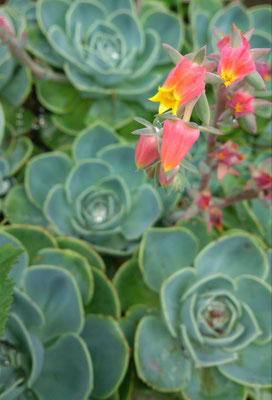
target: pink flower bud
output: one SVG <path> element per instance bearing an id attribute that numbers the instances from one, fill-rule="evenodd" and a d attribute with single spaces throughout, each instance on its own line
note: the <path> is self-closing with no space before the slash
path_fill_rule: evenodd
<path id="1" fill-rule="evenodd" d="M 269 81 L 270 79 L 270 68 L 267 62 L 263 61 L 263 62 L 256 64 L 256 69 L 257 71 L 265 81 Z"/>
<path id="2" fill-rule="evenodd" d="M 172 109 L 173 114 L 177 114 L 178 108 L 183 104 L 191 100 L 202 93 L 205 88 L 204 77 L 205 79 L 206 69 L 202 66 L 198 65 L 185 57 L 183 57 L 176 66 L 169 74 L 166 80 L 162 86 L 158 88 L 158 94 L 148 99 L 153 102 L 160 102 L 159 113 L 162 113 L 169 109 Z"/>
<path id="3" fill-rule="evenodd" d="M 218 66 L 218 73 L 224 81 L 225 86 L 236 83 L 240 82 L 243 78 L 255 70 L 255 65 L 251 58 L 249 49 L 244 46 L 233 48 L 230 46 L 225 46 L 222 50 L 220 60 Z"/>
<path id="4" fill-rule="evenodd" d="M 169 186 L 173 181 L 179 170 L 179 166 L 175 167 L 172 172 L 172 175 L 169 177 L 167 177 L 167 175 L 164 170 L 161 164 L 159 164 L 157 171 L 158 178 L 161 185 L 162 186 Z"/>
<path id="5" fill-rule="evenodd" d="M 209 207 L 211 198 L 211 194 L 209 189 L 206 189 L 199 193 L 199 196 L 196 198 L 195 203 L 199 208 L 203 210 L 207 210 Z"/>
<path id="6" fill-rule="evenodd" d="M 222 220 L 223 216 L 222 212 L 220 208 L 216 206 L 214 206 L 209 209 L 209 222 L 210 226 L 214 226 L 216 229 L 221 230 L 222 230 L 223 226 L 222 225 Z"/>
<path id="7" fill-rule="evenodd" d="M 10 27 L 9 23 L 6 18 L 5 16 L 0 14 L 0 29 L 2 29 L 7 32 L 9 36 L 14 36 L 14 35 Z"/>
<path id="8" fill-rule="evenodd" d="M 268 158 L 270 159 L 267 159 L 257 168 L 251 165 L 249 166 L 252 178 L 253 178 L 257 187 L 264 195 L 266 200 L 268 201 L 272 200 L 272 176 L 271 172 L 272 168 L 272 158 Z"/>
<path id="9" fill-rule="evenodd" d="M 164 124 L 163 131 L 162 143 L 161 148 L 161 161 L 165 172 L 169 171 L 173 169 L 178 166 L 194 143 L 198 138 L 200 133 L 199 129 L 192 128 L 190 125 L 183 120 L 171 121 L 173 120 L 166 120 Z"/>
<path id="10" fill-rule="evenodd" d="M 144 168 L 151 164 L 159 158 L 158 145 L 158 137 L 154 135 L 141 135 L 138 142 L 135 154 L 135 160 L 137 168 Z"/>
<path id="11" fill-rule="evenodd" d="M 232 99 L 228 101 L 227 105 L 233 112 L 235 116 L 235 118 L 238 118 L 245 114 L 249 114 L 254 112 L 253 104 L 254 98 L 255 97 L 238 90 Z"/>

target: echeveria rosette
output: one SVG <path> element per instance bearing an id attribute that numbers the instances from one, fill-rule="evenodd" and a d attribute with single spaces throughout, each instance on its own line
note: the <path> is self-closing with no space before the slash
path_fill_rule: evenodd
<path id="1" fill-rule="evenodd" d="M 144 317 L 138 325 L 135 340 L 135 360 L 138 374 L 143 381 L 162 392 L 176 392 L 181 390 L 186 398 L 201 400 L 206 398 L 235 399 L 244 399 L 246 387 L 268 388 L 272 386 L 271 377 L 271 287 L 268 282 L 269 264 L 266 256 L 257 239 L 242 231 L 233 231 L 205 247 L 194 260 L 194 268 L 189 266 L 191 262 L 185 267 L 180 266 L 180 240 L 180 228 L 173 228 L 165 231 L 154 228 L 145 233 L 140 249 L 139 261 L 144 279 L 149 287 L 160 294 L 162 319 L 154 316 Z M 162 256 L 168 246 L 168 261 Z M 157 274 L 152 273 L 155 264 Z M 172 244 L 169 253 L 169 240 Z"/>
<path id="2" fill-rule="evenodd" d="M 154 71 L 155 66 L 167 64 L 168 61 L 161 48 L 161 43 L 166 42 L 177 48 L 181 46 L 182 34 L 182 24 L 175 14 L 168 11 L 166 7 L 144 7 L 139 15 L 136 11 L 135 6 L 131 0 L 118 1 L 112 0 L 108 1 L 84 0 L 73 1 L 53 0 L 40 0 L 37 5 L 37 19 L 38 25 L 31 25 L 28 30 L 29 38 L 28 49 L 37 56 L 57 68 L 64 68 L 66 74 L 71 83 L 80 91 L 92 98 L 98 98 L 105 96 L 117 95 L 123 98 L 139 98 L 140 93 L 146 93 L 156 86 L 162 77 L 161 71 Z M 46 43 L 44 52 L 42 43 Z"/>
<path id="3" fill-rule="evenodd" d="M 129 356 L 127 343 L 117 321 L 120 315 L 119 301 L 113 286 L 103 272 L 105 266 L 101 258 L 91 246 L 80 240 L 65 237 L 55 238 L 43 228 L 24 225 L 16 225 L 3 227 L 0 232 L 0 246 L 8 243 L 21 251 L 16 264 L 10 274 L 10 278 L 15 282 L 12 306 L 4 335 L 1 339 L 0 356 L 0 397 L 4 399 L 13 398 L 34 398 L 38 400 L 46 400 L 50 398 L 78 400 L 87 399 L 90 395 L 98 399 L 107 397 L 116 392 L 126 372 Z M 115 368 L 111 370 L 114 362 Z"/>
<path id="4" fill-rule="evenodd" d="M 160 217 L 162 210 L 161 198 L 157 191 L 145 182 L 145 175 L 143 171 L 136 172 L 134 161 L 135 151 L 133 147 L 119 142 L 117 137 L 112 131 L 100 124 L 91 127 L 78 136 L 72 147 L 73 158 L 68 157 L 65 153 L 55 152 L 47 153 L 33 158 L 29 163 L 26 169 L 24 186 L 16 186 L 8 197 L 6 203 L 5 212 L 9 219 L 15 223 L 31 223 L 37 225 L 49 226 L 58 234 L 82 238 L 94 244 L 96 248 L 104 252 L 116 254 L 129 254 L 137 247 L 140 238 L 145 229 L 151 225 Z"/>
<path id="5" fill-rule="evenodd" d="M 11 55 L 8 46 L 0 40 L 0 98 L 7 100 L 11 104 L 16 107 L 23 103 L 26 99 L 30 92 L 31 88 L 32 79 L 30 70 L 27 67 L 19 65 L 17 61 Z M 22 15 L 16 14 L 8 7 L 0 7 L 0 19 L 6 23 L 0 27 L 1 30 L 7 29 L 9 35 L 15 36 L 20 40 L 26 27 L 26 22 Z"/>

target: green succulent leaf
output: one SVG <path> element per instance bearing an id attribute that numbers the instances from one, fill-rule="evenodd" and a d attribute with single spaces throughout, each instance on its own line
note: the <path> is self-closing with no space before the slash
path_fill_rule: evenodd
<path id="1" fill-rule="evenodd" d="M 187 385 L 190 379 L 191 367 L 190 361 L 186 359 L 177 341 L 172 338 L 163 324 L 157 317 L 151 316 L 147 316 L 142 319 L 138 326 L 136 333 L 134 354 L 137 373 L 142 380 L 156 390 L 164 392 L 175 392 L 180 390 Z"/>
<path id="2" fill-rule="evenodd" d="M 94 388 L 92 395 L 96 398 L 102 399 L 111 395 L 116 391 L 124 377 L 128 366 L 129 353 L 128 352 L 128 346 L 124 336 L 117 322 L 110 317 L 99 315 L 88 315 L 82 333 L 82 337 L 87 345 L 89 351 L 91 355 L 92 359 L 94 374 Z"/>
<path id="3" fill-rule="evenodd" d="M 7 100 L 10 104 L 16 107 L 23 103 L 26 99 L 31 91 L 32 83 L 32 76 L 30 71 L 27 67 L 20 67 L 20 66 L 16 68 L 12 78 L 2 89 L 2 94 L 3 98 Z"/>
<path id="4" fill-rule="evenodd" d="M 158 292 L 164 280 L 182 268 L 189 266 L 192 263 L 197 252 L 197 243 L 194 235 L 190 232 L 183 228 L 152 228 L 145 233 L 141 244 L 139 259 L 140 267 L 147 285 L 152 289 Z"/>

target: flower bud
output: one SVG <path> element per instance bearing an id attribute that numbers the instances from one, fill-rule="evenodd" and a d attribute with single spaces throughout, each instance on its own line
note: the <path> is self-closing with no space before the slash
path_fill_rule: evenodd
<path id="1" fill-rule="evenodd" d="M 163 131 L 162 143 L 161 148 L 161 161 L 165 172 L 169 171 L 173 169 L 178 166 L 194 143 L 198 138 L 200 133 L 200 129 L 193 128 L 183 120 L 171 121 L 173 120 L 166 120 L 164 124 Z"/>
<path id="2" fill-rule="evenodd" d="M 199 196 L 196 198 L 195 203 L 200 209 L 204 210 L 208 210 L 210 203 L 211 198 L 211 194 L 209 189 L 206 189 L 199 193 Z"/>
<path id="3" fill-rule="evenodd" d="M 161 185 L 162 186 L 169 186 L 173 181 L 179 170 L 179 166 L 175 167 L 172 171 L 172 174 L 168 177 L 161 164 L 158 167 L 157 172 L 158 178 Z"/>
<path id="4" fill-rule="evenodd" d="M 210 226 L 214 226 L 216 229 L 221 230 L 222 230 L 223 226 L 222 225 L 222 220 L 223 216 L 222 212 L 220 208 L 216 206 L 214 206 L 209 209 L 209 220 Z"/>
<path id="5" fill-rule="evenodd" d="M 154 135 L 141 135 L 138 142 L 135 154 L 135 161 L 137 168 L 144 168 L 151 164 L 159 158 L 158 145 L 158 137 Z"/>

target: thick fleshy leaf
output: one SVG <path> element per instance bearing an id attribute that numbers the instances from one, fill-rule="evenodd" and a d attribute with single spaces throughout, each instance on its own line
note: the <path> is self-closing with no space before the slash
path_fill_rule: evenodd
<path id="1" fill-rule="evenodd" d="M 27 251 L 29 258 L 29 265 L 32 265 L 34 258 L 39 250 L 46 248 L 52 248 L 57 247 L 57 243 L 54 237 L 46 230 L 42 228 L 28 225 L 13 225 L 9 226 L 5 226 L 4 230 L 12 235 L 18 239 L 23 245 Z"/>
<path id="2" fill-rule="evenodd" d="M 32 159 L 29 163 L 26 170 L 25 183 L 27 194 L 36 206 L 42 208 L 49 191 L 55 185 L 64 183 L 72 167 L 72 161 L 64 154 L 55 152 L 49 153 L 40 155 Z"/>
<path id="3" fill-rule="evenodd" d="M 205 247 L 197 257 L 195 265 L 197 269 L 199 276 L 204 277 L 220 272 L 228 275 L 233 278 L 244 274 L 250 274 L 261 278 L 266 276 L 268 272 L 268 264 L 263 250 L 253 236 L 251 236 L 245 232 L 241 232 L 237 233 L 229 234 L 212 243 Z"/>
<path id="4" fill-rule="evenodd" d="M 205 221 L 199 217 L 195 217 L 188 220 L 181 219 L 178 223 L 178 226 L 183 227 L 189 230 L 194 234 L 196 239 L 197 239 L 199 246 L 199 250 L 202 250 L 209 242 L 209 237 L 207 227 L 207 225 Z"/>
<path id="5" fill-rule="evenodd" d="M 152 289 L 158 292 L 164 280 L 182 268 L 189 266 L 193 261 L 197 252 L 197 243 L 193 234 L 184 228 L 151 228 L 144 235 L 141 244 L 139 258 L 140 267 L 147 285 Z"/>
<path id="6" fill-rule="evenodd" d="M 159 300 L 158 295 L 147 287 L 144 282 L 136 259 L 132 259 L 123 264 L 118 270 L 115 276 L 113 281 L 119 295 L 121 306 L 123 311 L 127 310 L 131 306 L 138 304 L 144 304 L 155 307 L 155 308 L 159 308 Z"/>
<path id="7" fill-rule="evenodd" d="M 13 236 L 6 232 L 2 231 L 0 231 L 0 246 L 7 245 L 5 244 L 10 244 L 17 249 L 21 250 L 22 252 L 18 257 L 17 261 L 9 274 L 9 277 L 13 280 L 15 284 L 19 286 L 22 278 L 23 273 L 26 269 L 28 265 L 29 260 L 28 259 L 28 255 L 22 243 Z"/>
<path id="8" fill-rule="evenodd" d="M 99 399 L 108 397 L 116 391 L 125 375 L 128 365 L 129 354 L 128 351 L 128 346 L 124 336 L 117 322 L 110 317 L 99 315 L 89 315 L 86 319 L 85 325 L 81 335 L 85 342 L 88 348 L 92 358 L 94 373 L 94 388 L 92 395 Z"/>
<path id="9" fill-rule="evenodd" d="M 32 77 L 31 73 L 29 69 L 25 67 L 18 66 L 16 69 L 11 81 L 9 81 L 2 91 L 2 96 L 11 104 L 15 107 L 17 107 L 25 101 L 31 91 Z"/>
<path id="10" fill-rule="evenodd" d="M 88 262 L 91 267 L 95 267 L 103 271 L 105 270 L 105 264 L 101 256 L 94 250 L 90 244 L 81 240 L 75 238 L 65 237 L 58 237 L 57 240 L 58 247 L 62 249 L 69 249 L 74 251 L 78 253 L 82 256 L 86 258 Z"/>
<path id="11" fill-rule="evenodd" d="M 236 362 L 223 365 L 219 366 L 219 371 L 229 379 L 240 384 L 252 387 L 254 386 L 259 387 L 267 387 L 271 385 L 272 366 L 271 363 L 271 343 L 268 342 L 264 345 L 251 344 L 247 347 L 239 352 L 239 357 Z"/>
<path id="12" fill-rule="evenodd" d="M 163 12 L 156 10 L 150 10 L 145 13 L 142 18 L 145 29 L 151 28 L 158 33 L 160 37 L 162 43 L 166 43 L 179 50 L 182 44 L 183 40 L 183 27 L 179 18 L 174 13 L 168 12 L 165 9 Z M 159 60 L 160 60 L 159 64 L 164 64 L 168 62 L 168 58 L 162 47 L 161 49 Z"/>
<path id="13" fill-rule="evenodd" d="M 142 319 L 138 326 L 136 333 L 134 354 L 137 373 L 142 380 L 156 390 L 162 391 L 173 392 L 178 391 L 188 384 L 190 379 L 191 365 L 190 361 L 184 357 L 183 352 L 178 342 L 170 336 L 168 331 L 160 319 L 153 316 L 147 316 Z"/>
<path id="14" fill-rule="evenodd" d="M 93 372 L 91 358 L 85 343 L 77 335 L 68 332 L 46 349 L 44 359 L 43 367 L 40 376 L 34 385 L 34 390 L 39 394 L 39 399 L 44 400 L 52 399 L 65 400 L 69 399 L 80 400 L 87 398 L 91 391 L 93 386 Z"/>
<path id="15" fill-rule="evenodd" d="M 42 326 L 44 322 L 44 316 L 41 310 L 35 302 L 27 295 L 19 290 L 15 288 L 13 296 L 13 302 L 11 311 L 20 317 L 24 324 L 29 331 L 32 327 L 38 327 L 38 328 Z"/>
<path id="16" fill-rule="evenodd" d="M 192 268 L 185 268 L 181 270 L 176 272 L 163 282 L 161 289 L 161 305 L 164 319 L 170 332 L 172 336 L 177 337 L 178 331 L 177 332 L 180 306 L 180 298 L 191 282 L 195 279 L 196 275 L 196 271 Z"/>
<path id="17" fill-rule="evenodd" d="M 160 198 L 156 192 L 151 186 L 147 185 L 143 185 L 140 189 L 134 196 L 132 199 L 132 203 L 130 212 L 123 218 L 122 225 L 122 232 L 128 240 L 133 240 L 139 238 L 146 229 L 153 224 L 160 217 L 162 209 Z"/>
<path id="18" fill-rule="evenodd" d="M 198 278 L 196 282 L 187 288 L 189 289 L 183 293 L 182 300 L 182 301 L 192 294 L 197 293 L 201 294 L 216 290 L 216 289 L 221 288 L 219 289 L 224 290 L 232 292 L 237 287 L 235 284 L 234 280 L 233 280 L 228 276 L 221 273 L 219 273 L 200 279 Z"/>
<path id="19" fill-rule="evenodd" d="M 115 288 L 111 282 L 104 273 L 96 268 L 92 269 L 94 280 L 94 288 L 95 286 L 94 294 L 92 300 L 85 308 L 85 314 L 100 314 L 109 315 L 115 318 L 119 318 L 121 311 L 120 303 L 117 292 Z"/>
<path id="20" fill-rule="evenodd" d="M 45 36 L 46 36 L 50 28 L 55 25 L 65 28 L 65 15 L 69 7 L 69 2 L 62 0 L 42 0 L 38 2 L 37 13 L 37 17 L 39 25 L 41 29 Z"/>
<path id="21" fill-rule="evenodd" d="M 208 367 L 215 366 L 231 362 L 237 359 L 237 353 L 227 353 L 220 349 L 220 348 L 208 346 L 204 346 L 198 343 L 189 337 L 186 326 L 181 324 L 180 329 L 180 338 L 182 342 L 187 354 L 194 363 L 196 368 L 204 367 Z"/>
<path id="22" fill-rule="evenodd" d="M 87 261 L 84 257 L 77 253 L 71 250 L 49 249 L 43 249 L 38 252 L 35 258 L 34 265 L 46 265 L 57 266 L 62 268 L 69 272 L 71 276 L 73 276 L 77 284 L 81 294 L 84 304 L 88 304 L 93 295 L 94 289 L 94 285 L 92 272 L 90 267 Z"/>
<path id="23" fill-rule="evenodd" d="M 4 209 L 6 217 L 12 222 L 16 224 L 27 224 L 45 226 L 49 225 L 46 219 L 41 210 L 34 205 L 27 196 L 23 185 L 18 185 L 10 190 L 6 198 L 5 197 Z"/>
<path id="24" fill-rule="evenodd" d="M 236 294 L 237 298 L 243 301 L 251 308 L 258 323 L 263 334 L 257 338 L 256 342 L 263 343 L 271 340 L 272 336 L 272 289 L 270 285 L 258 278 L 248 275 L 243 276 L 239 277 L 235 280 L 238 286 Z"/>
<path id="25" fill-rule="evenodd" d="M 61 268 L 45 266 L 33 267 L 27 270 L 24 277 L 24 285 L 26 293 L 34 300 L 43 312 L 45 319 L 45 323 L 42 329 L 37 330 L 36 333 L 42 340 L 49 340 L 63 333 L 70 332 L 79 332 L 83 324 L 83 309 L 79 290 L 77 286 L 76 282 L 70 273 Z"/>
<path id="26" fill-rule="evenodd" d="M 139 171 L 138 170 L 136 174 L 136 168 L 134 160 L 135 158 L 135 152 L 133 148 L 129 146 L 116 144 L 117 145 L 108 146 L 102 150 L 98 154 L 99 158 L 105 161 L 111 166 L 113 170 L 117 175 L 121 175 L 130 190 L 135 189 L 142 185 L 145 178 L 144 171 Z"/>
<path id="27" fill-rule="evenodd" d="M 242 386 L 235 383 L 230 380 L 225 378 L 222 374 L 219 373 L 217 368 L 200 368 L 202 369 L 193 368 L 191 379 L 189 384 L 182 392 L 185 398 L 189 398 L 195 400 L 236 400 L 245 400 L 245 388 Z"/>
<path id="28" fill-rule="evenodd" d="M 81 99 L 73 108 L 70 112 L 65 114 L 61 115 L 54 114 L 52 117 L 52 121 L 55 127 L 59 129 L 63 133 L 68 134 L 71 144 L 73 140 L 72 135 L 74 136 L 78 135 L 81 131 L 85 129 L 88 124 L 86 119 L 87 117 L 89 108 L 92 101 L 88 99 Z"/>
<path id="29" fill-rule="evenodd" d="M 269 25 L 272 17 L 272 14 L 271 5 L 269 6 L 268 4 L 266 5 L 261 4 L 250 8 L 247 12 L 253 19 L 253 23 L 252 26 L 254 26 L 255 30 L 260 31 L 266 32 L 270 35 Z"/>
<path id="30" fill-rule="evenodd" d="M 48 195 L 44 207 L 44 211 L 47 217 L 51 222 L 57 232 L 61 234 L 65 234 L 69 236 L 77 236 L 77 233 L 72 223 L 73 214 L 73 210 L 70 203 L 68 203 L 65 188 L 61 185 L 55 185 L 51 190 Z"/>
<path id="31" fill-rule="evenodd" d="M 74 157 L 76 161 L 91 158 L 96 158 L 97 152 L 106 146 L 113 144 L 118 142 L 118 138 L 116 136 L 113 131 L 112 131 L 105 125 L 99 123 L 87 128 L 75 141 L 73 149 Z"/>

